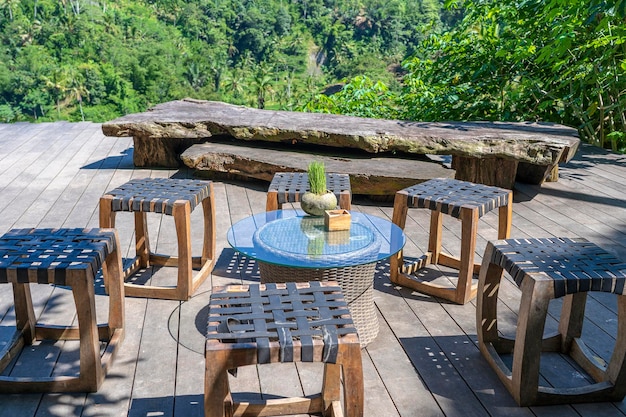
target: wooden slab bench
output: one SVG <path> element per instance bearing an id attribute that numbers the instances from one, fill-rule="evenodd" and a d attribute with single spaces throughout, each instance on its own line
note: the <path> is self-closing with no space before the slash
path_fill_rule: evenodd
<path id="1" fill-rule="evenodd" d="M 434 178 L 454 178 L 454 170 L 446 168 L 443 164 L 426 160 L 417 159 L 381 157 L 372 157 L 357 151 L 350 153 L 328 152 L 318 152 L 313 156 L 309 153 L 283 150 L 248 142 L 246 146 L 222 143 L 209 142 L 193 145 L 181 154 L 181 158 L 184 164 L 197 170 L 198 175 L 211 178 L 214 173 L 232 174 L 241 177 L 271 181 L 276 172 L 305 172 L 312 159 L 324 162 L 327 172 L 350 174 L 351 191 L 355 194 L 389 196 L 401 189 Z"/>
<path id="2" fill-rule="evenodd" d="M 134 162 L 136 166 L 176 167 L 181 165 L 180 155 L 193 144 L 228 139 L 269 142 L 281 145 L 284 150 L 294 150 L 303 145 L 324 149 L 334 148 L 344 152 L 356 149 L 369 153 L 376 157 L 385 154 L 402 158 L 408 155 L 452 155 L 452 166 L 456 171 L 456 178 L 491 185 L 512 188 L 516 180 L 540 184 L 551 175 L 554 180 L 557 164 L 569 161 L 574 155 L 580 143 L 576 129 L 556 124 L 521 122 L 446 122 L 434 123 L 362 118 L 349 116 L 283 111 L 261 110 L 218 102 L 185 99 L 160 104 L 145 112 L 127 115 L 103 124 L 102 128 L 105 135 L 119 137 L 132 136 L 134 140 Z"/>

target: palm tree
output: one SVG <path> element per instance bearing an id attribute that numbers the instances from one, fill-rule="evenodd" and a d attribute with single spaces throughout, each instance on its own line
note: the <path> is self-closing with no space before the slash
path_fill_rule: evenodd
<path id="1" fill-rule="evenodd" d="M 45 85 L 55 99 L 57 111 L 57 115 L 60 119 L 60 112 L 62 96 L 64 95 L 67 89 L 67 79 L 66 74 L 64 68 L 56 68 L 52 71 L 51 77 L 45 77 Z"/>
<path id="2" fill-rule="evenodd" d="M 235 67 L 225 76 L 224 83 L 225 89 L 231 93 L 235 99 L 241 98 L 244 92 L 245 81 L 240 68 Z"/>
<path id="3" fill-rule="evenodd" d="M 205 83 L 206 79 L 205 73 L 205 69 L 195 61 L 193 61 L 188 64 L 184 74 L 191 87 L 197 92 Z"/>
<path id="4" fill-rule="evenodd" d="M 19 3 L 19 0 L 0 0 L 0 8 L 7 9 L 9 14 L 9 17 L 10 21 L 13 21 L 13 12 L 12 10 L 14 6 L 18 3 Z"/>
<path id="5" fill-rule="evenodd" d="M 82 121 L 85 120 L 82 102 L 84 97 L 89 97 L 89 92 L 84 83 L 84 77 L 76 67 L 70 66 L 64 66 L 53 71 L 51 78 L 46 79 L 46 86 L 55 98 L 58 116 L 60 119 L 60 109 L 67 107 L 74 99 L 78 103 Z"/>
<path id="6" fill-rule="evenodd" d="M 260 110 L 265 108 L 266 93 L 272 93 L 272 78 L 270 69 L 264 65 L 259 65 L 256 71 L 252 80 L 253 87 L 257 98 L 257 106 Z"/>
<path id="7" fill-rule="evenodd" d="M 79 107 L 82 121 L 85 121 L 84 113 L 82 103 L 84 97 L 89 97 L 89 92 L 84 83 L 84 77 L 78 69 L 72 66 L 66 67 L 66 71 L 68 82 L 67 88 L 68 96 L 66 97 L 66 101 L 72 101 L 74 98 L 78 103 Z"/>

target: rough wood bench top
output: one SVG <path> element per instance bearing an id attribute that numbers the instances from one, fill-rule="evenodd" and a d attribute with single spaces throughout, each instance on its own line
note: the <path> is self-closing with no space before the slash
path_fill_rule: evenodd
<path id="1" fill-rule="evenodd" d="M 102 128 L 105 135 L 119 137 L 130 136 L 134 138 L 134 163 L 138 166 L 176 167 L 180 164 L 179 155 L 192 144 L 210 141 L 214 138 L 271 142 L 282 145 L 285 150 L 294 150 L 299 145 L 311 145 L 323 148 L 359 149 L 369 153 L 426 154 L 452 155 L 460 161 L 463 179 L 511 187 L 517 170 L 517 163 L 529 164 L 547 169 L 572 158 L 580 143 L 577 130 L 566 126 L 546 123 L 520 122 L 418 122 L 365 118 L 337 115 L 283 111 L 263 110 L 217 102 L 185 99 L 160 104 L 145 112 L 127 115 L 103 124 Z M 507 178 L 486 178 L 480 169 L 503 171 L 501 164 L 492 162 L 485 168 L 471 165 L 485 160 L 506 162 Z"/>

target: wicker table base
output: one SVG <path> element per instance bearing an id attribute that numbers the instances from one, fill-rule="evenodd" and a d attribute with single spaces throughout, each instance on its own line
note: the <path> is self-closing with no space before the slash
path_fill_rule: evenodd
<path id="1" fill-rule="evenodd" d="M 292 282 L 303 282 L 329 280 L 336 281 L 340 286 L 350 310 L 351 315 L 359 336 L 361 347 L 364 347 L 377 337 L 379 329 L 379 325 L 373 297 L 373 281 L 377 262 L 354 266 L 337 268 L 295 268 L 262 262 L 258 262 L 261 279 L 261 283 Z"/>

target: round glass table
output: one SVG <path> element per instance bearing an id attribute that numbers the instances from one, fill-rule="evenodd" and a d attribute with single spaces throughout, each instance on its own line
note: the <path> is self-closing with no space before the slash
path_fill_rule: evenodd
<path id="1" fill-rule="evenodd" d="M 401 229 L 390 221 L 379 217 L 358 212 L 350 212 L 351 220 L 349 230 L 327 231 L 323 217 L 312 217 L 299 210 L 279 210 L 256 214 L 237 222 L 228 230 L 227 240 L 234 249 L 258 262 L 262 283 L 275 282 L 323 280 L 334 280 L 341 286 L 363 347 L 378 335 L 378 321 L 373 299 L 373 283 L 377 261 L 388 258 L 401 250 L 405 243 L 405 235 Z"/>

